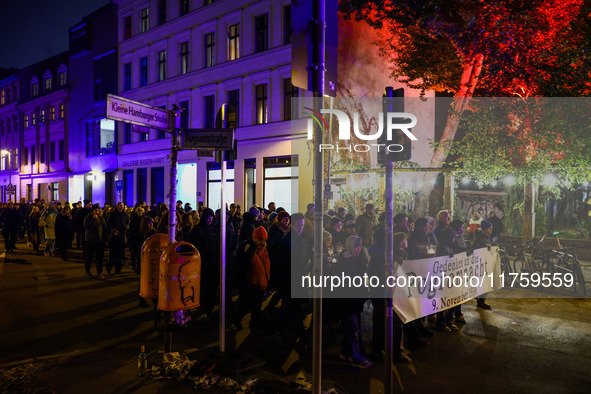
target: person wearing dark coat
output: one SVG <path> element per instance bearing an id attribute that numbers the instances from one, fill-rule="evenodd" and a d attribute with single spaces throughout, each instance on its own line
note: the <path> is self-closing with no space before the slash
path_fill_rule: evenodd
<path id="1" fill-rule="evenodd" d="M 204 208 L 199 224 L 192 229 L 189 233 L 188 242 L 195 246 L 199 252 L 201 257 L 201 288 L 200 293 L 201 305 L 203 313 L 202 319 L 207 320 L 209 319 L 214 307 L 220 275 L 219 244 L 219 232 L 216 232 L 214 224 L 215 218 L 214 212 L 209 208 Z"/>
<path id="2" fill-rule="evenodd" d="M 237 247 L 236 242 L 235 230 L 231 219 L 230 211 L 226 209 L 226 266 L 225 270 L 226 284 L 226 306 L 227 310 L 230 310 L 232 303 L 232 290 L 233 286 L 232 279 L 234 276 L 232 273 L 233 268 L 234 256 Z M 221 227 L 220 222 L 220 209 L 216 209 L 215 216 L 214 229 L 219 240 Z"/>
<path id="3" fill-rule="evenodd" d="M 115 268 L 115 276 L 120 276 L 122 268 L 124 257 L 124 240 L 119 229 L 115 227 L 110 230 L 109 234 L 108 245 L 109 250 L 108 259 L 106 267 L 107 274 L 110 275 L 113 267 Z"/>
<path id="4" fill-rule="evenodd" d="M 421 259 L 429 257 L 427 246 L 429 242 L 427 235 L 428 231 L 428 223 L 426 218 L 420 218 L 415 221 L 415 229 L 410 235 L 408 242 L 408 247 L 407 252 L 410 259 Z"/>
<path id="5" fill-rule="evenodd" d="M 56 247 L 60 249 L 62 260 L 68 260 L 67 255 L 67 250 L 72 247 L 73 231 L 72 218 L 70 214 L 71 211 L 69 206 L 65 206 L 62 210 L 60 214 L 56 218 L 55 225 Z"/>
<path id="6" fill-rule="evenodd" d="M 2 226 L 2 234 L 4 238 L 5 242 L 5 248 L 6 252 L 13 252 L 15 247 L 20 221 L 20 215 L 14 207 L 14 202 L 9 202 L 7 206 L 0 215 L 0 223 Z"/>
<path id="7" fill-rule="evenodd" d="M 281 212 L 281 220 L 271 226 L 268 233 L 267 246 L 271 267 L 270 270 L 270 286 L 276 290 L 269 302 L 266 310 L 271 311 L 283 297 L 283 289 L 281 279 L 283 275 L 283 271 L 290 269 L 289 265 L 291 257 L 284 249 L 284 239 L 290 231 L 289 223 L 290 215 L 286 212 Z"/>
<path id="8" fill-rule="evenodd" d="M 452 229 L 449 225 L 451 221 L 449 211 L 443 210 L 438 213 L 437 218 L 438 218 L 437 225 L 434 231 L 437 241 L 436 256 L 453 256 L 454 253 L 453 248 L 454 240 L 456 237 L 456 231 Z M 437 323 L 436 328 L 441 331 L 447 332 L 459 329 L 453 322 L 453 315 L 456 307 L 452 308 L 452 309 L 437 313 Z"/>
<path id="9" fill-rule="evenodd" d="M 85 258 L 85 267 L 87 277 L 93 278 L 90 269 L 94 257 L 95 259 L 98 278 L 102 280 L 106 279 L 102 273 L 104 253 L 104 249 L 107 238 L 107 228 L 106 223 L 103 217 L 99 215 L 100 207 L 97 203 L 93 208 L 92 212 L 84 219 L 85 235 L 85 245 L 86 249 Z"/>
<path id="10" fill-rule="evenodd" d="M 238 244 L 239 244 L 246 240 L 250 238 L 255 229 L 261 225 L 259 221 L 257 220 L 261 212 L 255 207 L 251 207 L 251 209 L 243 215 L 242 219 L 243 219 L 242 225 L 240 229 L 238 240 Z"/>
<path id="11" fill-rule="evenodd" d="M 340 298 L 337 305 L 341 321 L 343 335 L 340 358 L 348 361 L 354 366 L 360 368 L 367 368 L 371 365 L 365 353 L 361 337 L 361 314 L 367 297 L 364 296 L 365 288 L 356 289 L 356 293 L 352 288 L 345 289 L 348 294 L 355 294 L 356 298 Z M 349 236 L 345 242 L 345 248 L 339 256 L 336 269 L 343 272 L 343 274 L 351 277 L 358 276 L 362 276 L 365 274 L 368 262 L 365 257 L 366 254 L 362 253 L 363 245 L 362 238 L 355 236 Z"/>
<path id="12" fill-rule="evenodd" d="M 144 240 L 142 235 L 140 232 L 140 225 L 142 218 L 144 215 L 144 209 L 137 204 L 132 213 L 131 213 L 126 235 L 128 245 L 130 250 L 131 264 L 134 272 L 139 273 L 139 269 L 141 256 L 141 247 Z"/>
<path id="13" fill-rule="evenodd" d="M 90 200 L 84 200 L 84 208 L 79 210 L 76 216 L 76 223 L 74 224 L 79 237 L 80 245 L 83 251 L 83 254 L 85 254 L 85 233 L 84 220 L 92 210 L 92 204 Z"/>
<path id="14" fill-rule="evenodd" d="M 480 224 L 480 228 L 476 229 L 470 235 L 470 242 L 473 250 L 486 247 L 490 250 L 491 244 L 491 234 L 493 229 L 493 225 L 489 221 L 483 220 Z M 483 294 L 481 297 L 477 298 L 477 307 L 487 310 L 493 309 L 490 305 L 486 303 L 486 294 Z"/>
<path id="15" fill-rule="evenodd" d="M 115 228 L 119 230 L 120 236 L 124 237 L 126 232 L 127 227 L 129 222 L 129 218 L 127 214 L 124 209 L 124 205 L 123 202 L 117 202 L 116 209 L 112 210 L 107 220 L 107 225 L 109 233 Z"/>

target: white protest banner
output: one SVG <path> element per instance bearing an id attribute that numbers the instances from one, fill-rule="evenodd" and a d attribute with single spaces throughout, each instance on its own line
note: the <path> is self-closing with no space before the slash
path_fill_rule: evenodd
<path id="1" fill-rule="evenodd" d="M 404 323 L 432 314 L 446 310 L 486 293 L 502 287 L 500 260 L 497 246 L 490 249 L 486 248 L 477 249 L 470 257 L 465 253 L 456 254 L 452 257 L 445 256 L 416 260 L 406 260 L 401 264 L 395 264 L 394 280 L 396 281 L 394 288 L 394 309 Z"/>

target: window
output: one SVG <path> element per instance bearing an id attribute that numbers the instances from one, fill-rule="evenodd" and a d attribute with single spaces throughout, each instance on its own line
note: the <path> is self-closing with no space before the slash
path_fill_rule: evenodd
<path id="1" fill-rule="evenodd" d="M 141 9 L 141 17 L 140 32 L 146 32 L 149 28 L 149 7 L 148 7 Z"/>
<path id="2" fill-rule="evenodd" d="M 215 95 L 204 96 L 204 118 L 203 116 L 204 121 L 203 128 L 214 128 L 215 116 Z"/>
<path id="3" fill-rule="evenodd" d="M 65 71 L 59 71 L 58 74 L 58 80 L 59 86 L 62 86 L 66 85 L 67 81 L 67 72 Z"/>
<path id="4" fill-rule="evenodd" d="M 164 130 L 157 129 L 156 132 L 156 139 L 165 139 L 166 137 L 166 131 Z M 166 106 L 159 106 L 160 109 L 165 110 L 166 110 Z"/>
<path id="5" fill-rule="evenodd" d="M 273 201 L 279 206 L 283 206 L 289 212 L 296 212 L 298 208 L 297 201 L 292 200 L 292 196 L 298 196 L 298 156 L 282 156 L 280 157 L 271 157 L 263 158 L 264 174 L 263 172 L 264 186 L 264 206 Z"/>
<path id="6" fill-rule="evenodd" d="M 37 96 L 39 93 L 39 84 L 36 78 L 32 80 L 31 85 L 31 95 L 33 96 Z"/>
<path id="7" fill-rule="evenodd" d="M 284 45 L 289 44 L 293 41 L 291 41 L 292 32 L 293 34 L 291 23 L 291 5 L 287 5 L 283 7 L 283 43 Z"/>
<path id="8" fill-rule="evenodd" d="M 59 140 L 58 145 L 58 150 L 59 148 L 58 155 L 58 160 L 63 161 L 64 159 L 65 148 L 64 145 L 64 140 Z"/>
<path id="9" fill-rule="evenodd" d="M 94 79 L 94 102 L 102 101 L 106 99 L 107 94 L 117 92 L 117 78 L 114 72 L 112 70 L 117 70 L 117 55 L 115 49 L 99 56 L 94 59 L 93 67 Z"/>
<path id="10" fill-rule="evenodd" d="M 40 111 L 40 115 L 39 119 L 40 125 L 43 125 L 45 122 L 45 110 L 43 109 L 41 110 Z"/>
<path id="11" fill-rule="evenodd" d="M 128 144 L 132 143 L 132 124 L 128 123 L 124 123 L 124 144 Z"/>
<path id="12" fill-rule="evenodd" d="M 287 78 L 283 80 L 284 94 L 284 120 L 289 120 L 297 117 L 297 113 L 292 115 L 292 107 L 291 103 L 293 98 L 297 98 L 299 95 L 299 89 L 292 85 L 291 78 Z"/>
<path id="13" fill-rule="evenodd" d="M 132 17 L 131 15 L 124 18 L 124 39 L 128 39 L 132 37 Z"/>
<path id="14" fill-rule="evenodd" d="M 31 114 L 31 126 L 34 127 L 36 126 L 36 113 L 34 112 L 32 113 Z"/>
<path id="15" fill-rule="evenodd" d="M 45 144 L 42 143 L 40 146 L 40 150 L 39 154 L 40 158 L 40 162 L 41 164 L 45 163 Z"/>
<path id="16" fill-rule="evenodd" d="M 190 11 L 190 0 L 180 0 L 180 15 L 182 16 L 188 14 Z"/>
<path id="17" fill-rule="evenodd" d="M 0 120 L 0 135 L 4 135 L 5 131 L 5 122 L 2 120 Z"/>
<path id="18" fill-rule="evenodd" d="M 214 65 L 215 57 L 215 33 L 205 34 L 205 62 L 204 66 L 206 67 L 210 67 Z"/>
<path id="19" fill-rule="evenodd" d="M 166 56 L 166 50 L 164 50 L 158 52 L 158 81 L 161 81 L 165 79 L 166 75 L 165 76 Z"/>
<path id="20" fill-rule="evenodd" d="M 143 56 L 140 60 L 140 86 L 143 86 L 147 85 L 148 81 L 148 58 Z"/>
<path id="21" fill-rule="evenodd" d="M 6 123 L 6 132 L 7 134 L 11 132 L 12 130 L 11 119 L 9 118 L 7 118 Z"/>
<path id="22" fill-rule="evenodd" d="M 59 104 L 59 120 L 64 119 L 65 113 L 65 105 L 63 104 Z"/>
<path id="23" fill-rule="evenodd" d="M 18 168 L 18 148 L 14 148 L 12 151 L 12 157 L 13 157 L 11 165 L 12 165 L 12 169 L 15 170 Z"/>
<path id="24" fill-rule="evenodd" d="M 31 147 L 31 164 L 34 165 L 36 164 L 36 147 L 37 146 L 33 145 Z"/>
<path id="25" fill-rule="evenodd" d="M 6 92 L 5 90 L 1 90 L 0 93 L 0 105 L 5 105 L 6 103 Z"/>
<path id="26" fill-rule="evenodd" d="M 28 157 L 29 148 L 28 147 L 24 147 L 24 148 L 23 165 L 27 165 L 29 164 Z"/>
<path id="27" fill-rule="evenodd" d="M 216 1 L 214 0 L 203 0 L 203 4 L 204 6 L 212 4 Z"/>
<path id="28" fill-rule="evenodd" d="M 44 90 L 47 91 L 51 90 L 52 88 L 52 77 L 50 76 L 44 78 Z"/>
<path id="29" fill-rule="evenodd" d="M 268 122 L 267 106 L 267 84 L 263 84 L 261 85 L 256 85 L 256 124 L 262 124 Z"/>
<path id="30" fill-rule="evenodd" d="M 208 197 L 207 206 L 215 210 L 220 208 L 221 186 L 221 163 L 209 162 L 207 164 L 207 172 L 208 182 L 207 195 Z M 227 161 L 226 182 L 226 202 L 229 206 L 234 201 L 234 161 Z"/>
<path id="31" fill-rule="evenodd" d="M 268 49 L 268 14 L 263 14 L 255 17 L 255 52 L 260 52 Z"/>
<path id="32" fill-rule="evenodd" d="M 233 121 L 228 115 L 228 123 L 234 123 L 234 125 L 229 125 L 229 127 L 238 127 L 239 123 L 239 113 L 240 105 L 239 107 L 240 97 L 240 91 L 241 90 L 238 89 L 229 91 L 228 92 L 227 102 L 229 107 L 233 107 L 233 110 L 234 108 L 236 115 L 236 117 Z"/>
<path id="33" fill-rule="evenodd" d="M 16 101 L 16 98 L 11 97 L 11 89 L 9 88 L 7 88 L 5 92 L 6 92 L 5 102 L 7 103 L 11 102 L 11 100 L 12 98 L 12 101 Z"/>
<path id="34" fill-rule="evenodd" d="M 187 100 L 188 101 L 183 101 L 179 103 L 180 109 L 181 109 L 180 122 L 180 127 L 186 131 L 189 127 L 189 101 Z"/>
<path id="35" fill-rule="evenodd" d="M 228 36 L 228 60 L 234 60 L 240 58 L 240 48 L 239 44 L 240 28 L 240 24 L 229 25 Z"/>
<path id="36" fill-rule="evenodd" d="M 23 125 L 24 129 L 30 128 L 29 127 L 29 117 L 28 115 L 24 115 L 23 118 Z"/>
<path id="37" fill-rule="evenodd" d="M 124 64 L 124 91 L 131 90 L 132 86 L 132 81 L 131 68 L 132 64 L 131 63 L 128 63 Z"/>
<path id="38" fill-rule="evenodd" d="M 56 151 L 56 146 L 55 141 L 51 141 L 50 144 L 50 162 L 54 162 L 56 157 L 55 153 Z"/>
<path id="39" fill-rule="evenodd" d="M 104 118 L 103 119 L 92 121 L 87 123 L 87 132 L 86 136 L 87 144 L 87 156 L 93 156 L 113 153 L 115 144 L 115 121 Z"/>
<path id="40" fill-rule="evenodd" d="M 17 116 L 13 116 L 13 132 L 18 132 L 18 118 Z"/>
<path id="41" fill-rule="evenodd" d="M 55 121 L 56 117 L 56 111 L 55 106 L 51 106 L 50 109 L 50 122 L 51 122 Z"/>
<path id="42" fill-rule="evenodd" d="M 56 201 L 59 200 L 59 183 L 57 182 L 53 182 L 52 185 L 52 201 Z"/>
<path id="43" fill-rule="evenodd" d="M 137 125 L 134 129 L 138 134 L 138 142 L 145 142 L 149 140 L 149 129 L 138 126 Z"/>
<path id="44" fill-rule="evenodd" d="M 87 28 L 86 23 L 83 23 L 69 30 L 69 45 L 70 55 L 73 56 L 82 52 L 88 49 L 88 41 Z"/>
<path id="45" fill-rule="evenodd" d="M 184 42 L 180 44 L 180 74 L 183 75 L 189 72 L 189 42 Z"/>
<path id="46" fill-rule="evenodd" d="M 166 0 L 159 0 L 158 3 L 158 25 L 163 25 L 166 21 Z"/>

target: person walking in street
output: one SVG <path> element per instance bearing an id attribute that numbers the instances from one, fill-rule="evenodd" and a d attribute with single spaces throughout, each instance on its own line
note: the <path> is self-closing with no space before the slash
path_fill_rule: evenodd
<path id="1" fill-rule="evenodd" d="M 45 256 L 54 256 L 55 238 L 55 222 L 57 218 L 58 213 L 55 207 L 54 202 L 50 202 L 47 208 L 43 213 L 39 222 L 42 227 L 44 228 L 44 232 L 46 241 L 45 251 L 44 252 Z"/>
<path id="2" fill-rule="evenodd" d="M 268 235 L 264 227 L 260 226 L 255 230 L 250 238 L 239 245 L 234 263 L 241 279 L 239 284 L 240 294 L 233 317 L 235 327 L 241 330 L 241 321 L 249 309 L 251 313 L 250 327 L 251 331 L 260 334 L 263 328 L 263 323 L 261 307 L 265 297 L 265 290 L 267 289 L 270 277 L 270 262 L 266 246 Z"/>
<path id="3" fill-rule="evenodd" d="M 123 202 L 118 202 L 115 209 L 112 210 L 107 219 L 107 227 L 110 234 L 113 229 L 118 229 L 121 237 L 124 237 L 129 221 L 129 217 L 125 211 Z"/>
<path id="4" fill-rule="evenodd" d="M 56 218 L 55 224 L 56 242 L 56 247 L 60 249 L 61 256 L 63 260 L 68 260 L 67 254 L 67 250 L 72 247 L 73 233 L 71 210 L 69 206 L 65 206 L 62 210 L 60 214 Z"/>
<path id="5" fill-rule="evenodd" d="M 123 264 L 124 256 L 124 240 L 119 229 L 114 227 L 109 231 L 108 248 L 109 250 L 107 263 L 106 268 L 107 275 L 110 275 L 113 267 L 115 268 L 115 276 L 120 277 Z"/>
<path id="6" fill-rule="evenodd" d="M 28 239 L 32 246 L 34 251 L 38 252 L 39 247 L 41 240 L 39 222 L 41 215 L 39 208 L 35 205 L 33 205 L 31 210 L 27 217 L 25 224 L 28 234 Z"/>
<path id="7" fill-rule="evenodd" d="M 14 202 L 9 202 L 7 206 L 0 215 L 0 223 L 2 226 L 2 236 L 4 237 L 5 245 L 5 251 L 8 253 L 13 252 L 15 247 L 16 242 L 16 238 L 18 233 L 20 221 L 20 216 L 14 206 Z"/>
<path id="8" fill-rule="evenodd" d="M 93 277 L 90 271 L 93 259 L 95 260 L 98 279 L 103 280 L 107 278 L 102 274 L 103 267 L 104 249 L 107 236 L 107 226 L 103 217 L 99 215 L 100 207 L 97 203 L 93 208 L 92 212 L 84 219 L 85 235 L 85 245 L 86 249 L 85 258 L 85 264 L 86 276 L 90 278 Z"/>

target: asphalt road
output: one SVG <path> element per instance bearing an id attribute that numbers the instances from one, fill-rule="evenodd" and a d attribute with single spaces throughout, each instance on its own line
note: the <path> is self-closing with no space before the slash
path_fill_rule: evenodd
<path id="1" fill-rule="evenodd" d="M 32 254 L 25 244 L 19 244 L 20 250 L 9 256 L 0 254 L 0 369 L 8 368 L 7 363 L 31 363 L 62 354 L 77 354 L 104 349 L 125 349 L 117 357 L 130 362 L 120 374 L 129 376 L 112 376 L 110 364 L 79 364 L 75 369 L 37 375 L 57 392 L 77 392 L 87 385 L 101 383 L 105 392 L 113 392 L 126 386 L 125 392 L 169 392 L 164 386 L 147 386 L 137 381 L 124 386 L 117 379 L 134 379 L 133 354 L 141 343 L 153 351 L 162 350 L 162 335 L 154 329 L 152 308 L 137 307 L 137 277 L 126 265 L 122 277 L 111 277 L 105 281 L 86 278 L 79 251 L 69 261 Z M 494 310 L 486 311 L 475 308 L 475 301 L 470 301 L 462 308 L 468 321 L 459 332 L 439 333 L 429 340 L 430 346 L 411 352 L 412 364 L 395 364 L 399 392 L 485 392 L 591 393 L 591 301 L 586 299 L 545 298 L 518 299 L 506 298 L 489 299 Z M 227 332 L 228 349 L 237 349 L 265 362 L 264 366 L 254 370 L 261 379 L 276 380 L 284 384 L 279 392 L 290 391 L 298 377 L 308 377 L 311 370 L 311 350 L 302 344 L 287 346 L 272 335 L 254 336 L 246 328 L 241 332 Z M 341 391 L 352 393 L 382 392 L 383 363 L 377 360 L 368 370 L 356 370 L 339 360 L 341 334 L 337 331 L 326 331 L 324 336 L 323 377 L 328 388 L 336 384 Z M 217 319 L 207 322 L 192 322 L 188 330 L 173 334 L 173 351 L 216 350 L 218 334 Z M 65 381 L 91 369 L 95 380 L 73 383 Z M 365 334 L 371 332 L 367 315 L 361 331 Z M 179 389 L 170 386 L 170 392 Z"/>

